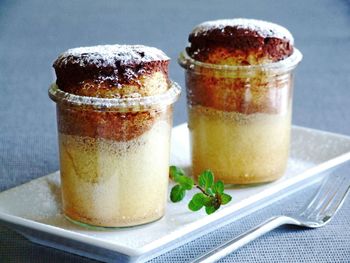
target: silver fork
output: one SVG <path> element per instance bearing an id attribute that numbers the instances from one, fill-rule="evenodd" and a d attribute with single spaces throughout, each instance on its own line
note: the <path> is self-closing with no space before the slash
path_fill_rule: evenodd
<path id="1" fill-rule="evenodd" d="M 326 225 L 333 217 L 342 205 L 350 191 L 350 177 L 345 175 L 335 175 L 329 174 L 324 180 L 320 188 L 310 203 L 294 215 L 288 216 L 284 215 L 273 217 L 263 223 L 233 239 L 232 239 L 201 256 L 195 259 L 192 263 L 203 262 L 214 262 L 224 257 L 239 248 L 272 230 L 282 225 L 288 224 L 311 228 L 317 228 Z"/>

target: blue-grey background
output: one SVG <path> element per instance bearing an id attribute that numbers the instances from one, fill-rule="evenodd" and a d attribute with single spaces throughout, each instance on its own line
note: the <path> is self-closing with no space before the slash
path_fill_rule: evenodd
<path id="1" fill-rule="evenodd" d="M 51 65 L 59 53 L 71 47 L 114 43 L 143 44 L 160 48 L 172 58 L 170 77 L 183 86 L 184 82 L 182 69 L 176 64 L 177 56 L 187 43 L 187 35 L 194 26 L 203 21 L 222 18 L 244 17 L 268 20 L 285 26 L 294 34 L 296 46 L 305 56 L 296 73 L 293 124 L 300 125 L 350 135 L 350 0 L 303 0 L 287 1 L 260 0 L 172 1 L 152 0 L 108 1 L 83 0 L 67 1 L 43 0 L 0 0 L 0 191 L 58 170 L 56 125 L 54 104 L 48 99 L 47 90 L 54 77 Z M 336 219 L 327 228 L 311 231 L 303 231 L 287 228 L 282 228 L 256 241 L 228 257 L 223 261 L 253 262 L 350 262 L 350 202 L 348 201 Z M 0 226 L 0 262 L 88 262 L 92 261 L 51 249 L 32 244 L 13 232 Z M 228 234 L 236 234 L 265 219 L 288 205 L 281 203 L 238 222 L 221 231 L 161 257 L 157 261 L 182 262 L 204 249 L 228 239 Z M 174 125 L 186 122 L 185 99 L 184 93 L 175 108 Z M 298 204 L 303 202 L 306 196 L 314 190 L 310 189 L 294 196 L 291 200 Z"/>

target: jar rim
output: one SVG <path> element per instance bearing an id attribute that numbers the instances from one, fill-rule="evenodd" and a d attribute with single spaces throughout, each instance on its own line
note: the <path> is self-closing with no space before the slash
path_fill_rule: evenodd
<path id="1" fill-rule="evenodd" d="M 302 53 L 295 47 L 292 55 L 282 60 L 275 62 L 253 65 L 227 65 L 207 63 L 199 61 L 194 59 L 189 56 L 186 50 L 182 51 L 179 56 L 178 61 L 181 67 L 186 69 L 195 71 L 202 68 L 217 71 L 225 71 L 240 72 L 245 73 L 259 71 L 270 71 L 278 73 L 286 73 L 294 69 L 302 59 L 303 57 Z"/>
<path id="2" fill-rule="evenodd" d="M 181 92 L 181 88 L 176 82 L 170 81 L 169 89 L 165 92 L 160 94 L 149 96 L 133 98 L 106 98 L 83 96 L 70 93 L 61 90 L 54 82 L 50 87 L 48 91 L 49 96 L 55 103 L 70 106 L 82 107 L 95 110 L 114 111 L 124 112 L 127 111 L 139 111 L 167 106 L 173 104 L 179 97 Z"/>

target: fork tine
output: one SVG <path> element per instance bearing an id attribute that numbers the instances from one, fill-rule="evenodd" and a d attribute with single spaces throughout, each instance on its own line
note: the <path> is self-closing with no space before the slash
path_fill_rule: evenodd
<path id="1" fill-rule="evenodd" d="M 333 202 L 331 202 L 329 206 L 321 213 L 320 212 L 319 218 L 320 218 L 324 221 L 328 219 L 334 215 L 339 209 L 343 204 L 345 201 L 347 196 L 350 192 L 350 185 L 347 185 L 347 187 L 343 187 L 343 190 L 339 192 L 338 197 L 340 198 L 334 198 Z"/>
<path id="2" fill-rule="evenodd" d="M 327 205 L 337 192 L 342 182 L 342 177 L 339 176 L 329 175 L 328 176 L 323 182 L 317 193 L 306 209 L 302 212 L 300 216 L 303 216 L 309 218 L 313 216 L 318 213 L 318 212 L 325 204 Z"/>
<path id="3" fill-rule="evenodd" d="M 346 179 L 338 177 L 334 179 L 336 180 L 330 185 L 330 186 L 324 197 L 324 202 L 320 203 L 316 206 L 315 210 L 324 209 L 334 197 L 339 191 L 338 191 L 341 187 Z"/>
<path id="4" fill-rule="evenodd" d="M 337 182 L 333 188 L 333 191 L 325 198 L 325 202 L 324 202 L 316 208 L 316 212 L 315 214 L 316 218 L 317 218 L 327 211 L 330 207 L 334 205 L 336 200 L 339 199 L 339 196 L 342 196 L 344 192 L 343 193 L 345 178 L 341 178 L 343 179 L 337 181 Z"/>
<path id="5" fill-rule="evenodd" d="M 325 195 L 329 190 L 329 186 L 331 186 L 333 185 L 332 180 L 334 180 L 335 179 L 331 176 L 333 175 L 327 175 L 327 177 L 323 179 L 322 183 L 319 189 L 316 194 L 313 198 L 304 209 L 302 209 L 303 212 L 299 215 L 302 216 L 306 216 L 311 213 L 315 210 L 315 206 L 318 206 L 320 202 L 322 202 L 325 197 Z"/>
<path id="6" fill-rule="evenodd" d="M 328 177 L 323 180 L 321 185 L 318 191 L 314 197 L 313 197 L 312 201 L 308 203 L 307 207 L 303 209 L 303 213 L 302 211 L 301 215 L 305 215 L 311 208 L 313 205 L 318 203 L 316 201 L 321 198 L 322 198 L 321 193 L 325 187 L 328 183 L 330 179 L 330 175 L 328 175 L 326 176 Z"/>
<path id="7" fill-rule="evenodd" d="M 322 221 L 324 223 L 328 221 L 336 212 L 343 203 L 346 197 L 349 192 L 350 184 L 350 177 L 345 175 L 338 175 L 334 176 L 330 176 L 325 180 L 317 193 L 315 198 L 311 201 L 312 205 L 309 205 L 307 209 L 300 215 L 310 220 Z"/>

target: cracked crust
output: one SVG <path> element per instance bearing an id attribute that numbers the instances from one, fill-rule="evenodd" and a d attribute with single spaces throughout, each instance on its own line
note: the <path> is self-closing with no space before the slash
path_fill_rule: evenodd
<path id="1" fill-rule="evenodd" d="M 53 65 L 57 78 L 56 83 L 60 89 L 66 92 L 78 95 L 95 97 L 112 98 L 118 98 L 148 96 L 159 94 L 164 92 L 168 87 L 169 82 L 168 77 L 168 70 L 169 58 L 161 51 L 155 48 L 139 45 L 105 45 L 101 46 L 86 47 L 70 49 L 60 55 Z M 155 80 L 160 83 L 154 85 Z"/>
<path id="2" fill-rule="evenodd" d="M 218 20 L 205 22 L 195 27 L 189 36 L 189 41 L 190 45 L 187 49 L 187 53 L 193 58 L 202 62 L 217 64 L 234 65 L 253 65 L 278 61 L 290 56 L 293 52 L 293 47 L 294 41 L 290 32 L 283 27 L 276 24 L 258 20 L 250 19 L 230 19 L 226 20 Z"/>

